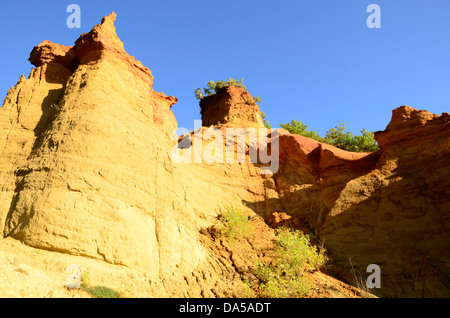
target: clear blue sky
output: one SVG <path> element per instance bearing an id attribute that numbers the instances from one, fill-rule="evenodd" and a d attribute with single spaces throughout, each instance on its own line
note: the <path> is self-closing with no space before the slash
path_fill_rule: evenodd
<path id="1" fill-rule="evenodd" d="M 332 127 L 344 122 L 348 130 L 357 133 L 363 128 L 373 131 L 385 129 L 394 108 L 407 105 L 439 114 L 450 111 L 450 0 L 282 0 L 276 1 L 254 0 L 234 0 L 94 1 L 2 1 L 0 15 L 0 33 L 2 44 L 0 52 L 0 96 L 3 101 L 8 89 L 15 84 L 22 73 L 27 77 L 32 66 L 27 60 L 33 47 L 44 40 L 72 46 L 81 33 L 87 32 L 105 16 L 114 10 L 118 15 L 116 22 L 117 32 L 127 51 L 151 70 L 155 78 L 154 89 L 176 97 L 180 100 L 173 108 L 180 127 L 193 129 L 195 119 L 200 119 L 198 102 L 194 96 L 194 90 L 212 80 L 242 78 L 250 93 L 262 97 L 261 109 L 266 112 L 273 128 L 294 119 L 300 120 L 322 135 Z M 73 2 L 81 7 L 81 29 L 70 29 L 66 26 L 67 6 Z M 366 24 L 368 4 L 377 3 L 381 9 L 381 29 L 369 29 Z"/>

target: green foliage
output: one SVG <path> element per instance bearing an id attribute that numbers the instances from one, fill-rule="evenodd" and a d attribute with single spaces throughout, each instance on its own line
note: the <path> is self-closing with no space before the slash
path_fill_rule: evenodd
<path id="1" fill-rule="evenodd" d="M 110 288 L 103 286 L 94 286 L 96 287 L 92 287 L 86 288 L 86 291 L 90 293 L 92 295 L 97 298 L 120 298 L 120 293 Z"/>
<path id="2" fill-rule="evenodd" d="M 256 297 L 283 298 L 302 297 L 310 290 L 313 285 L 307 274 L 311 271 L 317 270 L 324 266 L 327 260 L 325 250 L 312 245 L 309 238 L 300 231 L 283 228 L 276 232 L 277 238 L 276 247 L 271 252 L 269 256 L 270 261 L 263 263 L 260 259 L 256 260 L 256 267 L 254 275 L 259 283 L 253 284 L 246 277 L 242 278 L 243 289 L 242 292 L 246 297 Z M 220 235 L 227 238 L 231 244 L 233 251 L 237 252 L 241 242 L 249 238 L 254 234 L 250 219 L 245 213 L 241 205 L 234 203 L 225 203 L 220 206 L 219 217 L 224 227 L 219 231 Z"/>
<path id="3" fill-rule="evenodd" d="M 283 228 L 277 233 L 278 239 L 271 263 L 264 263 L 258 260 L 257 263 L 257 270 L 255 274 L 261 281 L 260 290 L 261 297 L 278 298 L 284 298 L 303 297 L 311 287 L 311 283 L 305 274 L 308 270 L 315 269 L 319 269 L 325 264 L 327 260 L 324 249 L 318 249 L 310 244 L 309 237 L 298 231 Z"/>
<path id="4" fill-rule="evenodd" d="M 345 125 L 342 124 L 328 130 L 325 137 L 320 136 L 317 132 L 308 130 L 308 126 L 299 121 L 292 120 L 291 123 L 279 125 L 291 133 L 300 135 L 317 140 L 317 141 L 329 144 L 344 150 L 355 152 L 376 152 L 379 148 L 374 136 L 374 132 L 369 132 L 364 129 L 361 130 L 361 135 L 355 135 L 351 132 L 345 132 Z"/>
<path id="5" fill-rule="evenodd" d="M 195 95 L 196 99 L 201 100 L 205 97 L 204 92 L 203 93 L 202 89 L 198 88 L 195 91 Z"/>
<path id="6" fill-rule="evenodd" d="M 267 119 L 266 121 L 267 115 L 264 113 L 266 112 L 261 111 L 261 115 L 263 120 L 264 125 L 267 129 L 271 129 L 271 125 L 269 121 Z"/>
<path id="7" fill-rule="evenodd" d="M 246 85 L 244 86 L 242 77 L 240 80 L 229 78 L 228 81 L 221 80 L 217 81 L 209 81 L 204 89 L 198 88 L 194 91 L 196 99 L 200 101 L 200 113 L 203 117 L 203 113 L 202 100 L 207 96 L 219 93 L 226 87 L 231 86 L 240 87 L 247 91 Z M 253 100 L 246 100 L 246 103 L 256 106 L 256 103 L 261 103 L 261 99 L 259 95 L 255 96 L 257 97 L 253 97 Z"/>
<path id="8" fill-rule="evenodd" d="M 314 139 L 320 142 L 325 142 L 325 139 L 318 134 L 317 132 L 308 130 L 308 125 L 303 124 L 301 121 L 292 120 L 291 123 L 283 124 L 279 125 L 288 131 L 292 134 L 296 134 L 313 139 Z"/>
<path id="9" fill-rule="evenodd" d="M 267 298 L 299 298 L 305 295 L 311 287 L 311 283 L 305 276 L 298 274 L 293 270 L 285 269 L 281 266 L 275 266 L 258 262 L 258 272 L 257 274 L 263 282 L 260 287 L 260 296 Z"/>
<path id="10" fill-rule="evenodd" d="M 97 298 L 119 298 L 122 296 L 121 293 L 114 290 L 110 288 L 103 286 L 89 286 L 91 285 L 91 281 L 89 273 L 87 270 L 84 270 L 81 275 L 81 288 L 93 296 Z"/>
<path id="11" fill-rule="evenodd" d="M 303 266 L 314 269 L 319 269 L 326 263 L 326 257 L 323 248 L 319 250 L 316 246 L 311 245 L 309 237 L 301 232 L 301 231 L 283 228 L 277 233 L 278 239 L 277 243 L 279 247 L 278 251 L 281 259 L 288 262 L 290 264 L 295 268 L 300 268 Z"/>
<path id="12" fill-rule="evenodd" d="M 196 99 L 201 100 L 205 97 L 209 95 L 218 93 L 223 89 L 229 86 L 243 87 L 246 91 L 247 89 L 243 84 L 243 79 L 237 80 L 238 79 L 229 78 L 228 82 L 223 80 L 215 81 L 210 81 L 206 84 L 208 85 L 203 90 L 199 88 L 195 90 L 195 95 Z"/>
<path id="13" fill-rule="evenodd" d="M 231 241 L 234 241 L 239 239 L 248 238 L 251 234 L 251 225 L 249 221 L 249 217 L 244 214 L 243 210 L 236 205 L 231 203 L 225 203 L 220 209 L 219 218 L 223 223 L 225 228 L 221 233 Z"/>
<path id="14" fill-rule="evenodd" d="M 86 271 L 82 271 L 81 276 L 81 288 L 86 289 L 90 286 L 90 281 L 91 283 L 89 272 L 85 270 Z"/>
<path id="15" fill-rule="evenodd" d="M 213 81 L 208 82 L 208 86 L 205 90 L 205 94 L 207 95 L 215 93 L 219 93 L 222 89 L 227 87 L 230 86 L 241 87 L 245 89 L 246 91 L 246 87 L 243 84 L 243 79 L 238 80 L 231 78 L 230 77 L 228 81 L 220 80 L 215 82 Z"/>
<path id="16" fill-rule="evenodd" d="M 341 124 L 341 125 L 331 129 L 326 133 L 326 142 L 332 145 L 345 150 L 355 152 L 373 152 L 379 150 L 378 145 L 374 138 L 373 132 L 369 132 L 365 130 L 366 129 L 361 130 L 361 135 L 354 135 L 350 132 L 344 132 L 345 128 L 345 124 Z"/>
<path id="17" fill-rule="evenodd" d="M 242 87 L 246 92 L 247 90 L 246 86 L 243 84 L 243 80 L 242 78 L 238 80 L 237 79 L 229 78 L 228 82 L 223 80 L 214 81 L 210 81 L 207 83 L 207 87 L 203 88 L 203 91 L 200 87 L 195 90 L 195 95 L 196 99 L 201 100 L 207 96 L 214 94 L 220 93 L 223 89 L 229 86 Z M 259 95 L 257 95 L 254 99 L 256 103 L 261 103 L 261 99 Z"/>

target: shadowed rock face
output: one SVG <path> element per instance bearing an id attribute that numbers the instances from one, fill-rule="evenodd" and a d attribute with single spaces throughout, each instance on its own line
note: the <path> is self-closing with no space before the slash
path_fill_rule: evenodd
<path id="1" fill-rule="evenodd" d="M 324 242 L 331 260 L 328 270 L 351 282 L 350 263 L 365 277 L 368 264 L 378 264 L 381 269 L 381 289 L 373 291 L 379 296 L 450 296 L 450 290 L 450 143 L 449 114 L 439 116 L 405 106 L 395 109 L 387 130 L 375 134 L 380 147 L 377 153 L 352 153 L 279 129 L 279 170 L 273 175 L 261 175 L 260 164 L 250 163 L 248 141 L 244 163 L 176 163 L 171 158 L 171 153 L 180 147 L 173 135 L 178 125 L 170 108 L 177 102 L 177 98 L 153 91 L 153 77 L 150 71 L 126 52 L 115 31 L 113 13 L 76 41 L 74 46 L 64 46 L 45 41 L 32 50 L 29 61 L 35 66 L 27 80 L 23 75 L 9 91 L 0 112 L 0 233 L 33 247 L 89 257 L 144 270 L 152 279 L 182 276 L 199 270 L 212 275 L 219 267 L 200 243 L 199 231 L 214 224 L 218 205 L 237 197 L 248 209 L 272 223 L 287 222 Z M 223 130 L 227 128 L 264 128 L 260 112 L 250 94 L 237 87 L 228 87 L 220 93 L 206 97 L 202 102 L 203 126 L 199 133 L 192 133 L 188 143 L 181 148 L 204 149 L 210 143 L 200 138 L 210 125 Z"/>
<path id="2" fill-rule="evenodd" d="M 296 218 L 298 227 L 313 234 L 326 245 L 332 258 L 328 268 L 343 279 L 351 282 L 350 262 L 365 278 L 367 265 L 376 264 L 381 268 L 382 288 L 373 292 L 378 295 L 389 297 L 407 296 L 416 297 L 448 297 L 450 293 L 450 195 L 450 117 L 446 112 L 440 116 L 406 106 L 394 109 L 391 121 L 385 130 L 374 135 L 381 149 L 374 154 L 356 154 L 345 152 L 300 136 L 280 135 L 280 171 L 275 175 L 276 187 L 279 198 L 279 209 Z"/>

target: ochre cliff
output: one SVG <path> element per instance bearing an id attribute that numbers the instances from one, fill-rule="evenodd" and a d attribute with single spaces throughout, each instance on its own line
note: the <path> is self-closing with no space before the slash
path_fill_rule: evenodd
<path id="1" fill-rule="evenodd" d="M 279 198 L 280 210 L 295 218 L 299 228 L 311 233 L 324 243 L 331 257 L 328 268 L 347 281 L 351 281 L 351 265 L 367 277 L 366 270 L 369 264 L 380 265 L 382 287 L 373 293 L 388 297 L 448 297 L 450 293 L 450 231 L 450 177 L 450 116 L 446 112 L 440 116 L 406 106 L 394 109 L 391 121 L 385 131 L 376 132 L 375 137 L 381 149 L 374 154 L 358 154 L 345 152 L 300 136 L 284 135 L 280 136 L 280 169 L 274 178 Z"/>
<path id="2" fill-rule="evenodd" d="M 180 218 L 189 220 L 192 210 L 176 206 L 180 201 L 177 196 L 185 190 L 171 170 L 168 154 L 171 148 L 171 134 L 177 125 L 170 108 L 177 100 L 152 90 L 153 78 L 150 71 L 125 52 L 114 30 L 115 14 L 107 17 L 89 33 L 82 35 L 72 48 L 44 42 L 33 50 L 30 60 L 36 65 L 28 79 L 21 78 L 18 84 L 10 90 L 2 109 L 2 167 L 1 172 L 2 200 L 0 217 L 4 236 L 18 239 L 30 246 L 103 259 L 111 263 L 145 267 L 155 276 L 162 272 L 171 270 L 168 266 L 160 267 L 165 258 L 171 258 L 173 268 L 188 262 L 187 269 L 191 270 L 198 260 L 200 252 L 197 238 L 188 232 L 196 227 L 196 221 L 185 222 L 187 229 L 179 223 Z"/>
<path id="3" fill-rule="evenodd" d="M 381 150 L 375 153 L 351 153 L 283 130 L 265 131 L 259 109 L 250 94 L 238 87 L 230 87 L 203 100 L 203 127 L 180 138 L 174 135 L 178 125 L 170 108 L 177 102 L 177 98 L 153 91 L 153 77 L 150 71 L 126 52 L 115 31 L 114 22 L 116 17 L 113 12 L 88 33 L 82 35 L 71 47 L 44 41 L 32 50 L 29 61 L 35 66 L 28 78 L 22 77 L 8 93 L 0 112 L 0 228 L 5 246 L 17 241 L 31 248 L 68 255 L 142 271 L 148 281 L 159 284 L 153 295 L 190 296 L 237 296 L 228 290 L 232 280 L 240 275 L 234 256 L 223 253 L 218 256 L 205 233 L 216 223 L 219 203 L 237 199 L 250 213 L 276 227 L 284 217 L 285 223 L 302 230 L 324 244 L 331 260 L 326 270 L 351 284 L 350 265 L 364 275 L 368 264 L 380 265 L 382 289 L 372 291 L 379 296 L 396 297 L 412 296 L 445 297 L 450 296 L 450 163 L 450 116 L 445 113 L 440 116 L 405 106 L 395 109 L 391 121 L 384 131 L 375 133 Z M 267 162 L 252 161 L 255 151 L 280 151 L 273 174 L 267 172 Z M 268 143 L 263 145 L 243 136 L 253 134 Z M 227 136 L 227 128 L 243 128 L 235 135 Z M 240 135 L 243 139 L 242 150 L 233 146 Z M 174 153 L 185 153 L 184 157 L 174 160 Z M 250 246 L 264 246 L 264 242 L 252 242 Z M 270 238 L 269 228 L 260 231 Z"/>
<path id="4" fill-rule="evenodd" d="M 152 281 L 169 278 L 180 281 L 208 260 L 208 251 L 201 246 L 199 231 L 215 223 L 219 202 L 226 202 L 237 193 L 247 200 L 263 200 L 264 193 L 259 172 L 253 165 L 217 165 L 178 163 L 171 159 L 172 150 L 177 148 L 177 140 L 172 136 L 178 125 L 170 108 L 178 99 L 152 90 L 153 77 L 150 70 L 125 52 L 122 42 L 117 38 L 114 26 L 115 14 L 110 14 L 90 32 L 82 35 L 72 48 L 45 41 L 33 49 L 30 60 L 35 66 L 28 78 L 22 77 L 8 93 L 0 112 L 0 224 L 3 237 L 16 239 L 31 247 L 87 257 L 146 271 Z M 204 166 L 210 166 L 206 174 Z"/>

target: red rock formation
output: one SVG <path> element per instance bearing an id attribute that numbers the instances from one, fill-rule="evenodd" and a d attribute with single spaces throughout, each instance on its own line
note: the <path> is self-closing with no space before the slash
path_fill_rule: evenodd
<path id="1" fill-rule="evenodd" d="M 367 265 L 378 264 L 382 272 L 382 288 L 374 291 L 377 295 L 391 297 L 415 296 L 420 297 L 448 297 L 450 293 L 450 270 L 446 264 L 450 264 L 450 160 L 450 141 L 449 116 L 446 112 L 440 116 L 406 106 L 394 109 L 391 121 L 384 131 L 375 134 L 381 149 L 374 153 L 351 153 L 305 137 L 290 134 L 284 130 L 279 129 L 280 168 L 273 178 L 264 181 L 266 195 L 264 201 L 247 203 L 273 226 L 288 225 L 299 228 L 325 243 L 331 257 L 330 270 L 351 283 L 353 279 L 351 269 L 353 265 L 365 278 Z M 228 118 L 231 109 L 238 114 L 241 106 L 228 94 L 224 96 L 217 96 L 208 101 L 208 107 L 212 110 L 207 119 L 207 124 L 218 124 L 222 127 L 233 127 Z M 253 125 L 243 120 L 239 124 L 244 127 Z M 236 104 L 236 109 L 228 107 Z"/>
<path id="2" fill-rule="evenodd" d="M 224 88 L 218 93 L 207 96 L 201 100 L 200 105 L 201 109 L 203 126 L 210 127 L 208 126 L 242 128 L 264 128 L 260 110 L 252 96 L 243 87 L 229 86 Z"/>
<path id="3" fill-rule="evenodd" d="M 283 134 L 280 138 L 280 169 L 275 178 L 279 201 L 278 211 L 286 211 L 289 215 L 299 218 L 306 226 L 302 229 L 315 235 L 318 240 L 325 242 L 332 259 L 330 270 L 340 273 L 343 278 L 351 282 L 350 261 L 364 277 L 368 264 L 379 264 L 382 272 L 382 288 L 374 291 L 377 295 L 392 297 L 414 296 L 419 297 L 448 297 L 450 293 L 450 222 L 450 117 L 446 112 L 442 116 L 404 106 L 394 110 L 392 119 L 385 131 L 377 132 L 375 136 L 381 148 L 376 154 L 353 154 L 298 136 Z"/>

